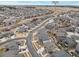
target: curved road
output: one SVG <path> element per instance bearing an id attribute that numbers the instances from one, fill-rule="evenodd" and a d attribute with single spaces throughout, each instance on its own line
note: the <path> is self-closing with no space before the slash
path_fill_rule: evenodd
<path id="1" fill-rule="evenodd" d="M 51 18 L 49 18 L 44 21 L 40 24 L 38 25 L 40 26 L 37 26 L 30 31 L 29 32 L 27 37 L 18 38 L 10 39 L 2 43 L 0 43 L 0 46 L 14 40 L 25 39 L 27 40 L 26 43 L 29 50 L 33 57 L 40 57 L 42 55 L 38 55 L 38 54 L 35 50 L 32 45 L 32 38 L 33 32 L 34 32 L 39 29 L 46 24 L 49 20 L 55 18 L 53 17 Z"/>
<path id="2" fill-rule="evenodd" d="M 3 44 L 10 42 L 10 41 L 17 40 L 17 39 L 22 39 L 27 37 L 22 37 L 22 38 L 14 38 L 14 39 L 12 39 L 10 38 L 11 40 L 9 40 L 5 42 L 0 43 L 0 47 Z M 31 31 L 28 32 L 30 32 L 36 30 L 38 27 L 33 28 Z M 48 15 L 44 15 L 44 16 L 39 16 L 39 17 L 43 17 Z M 51 16 L 52 14 L 50 14 Z M 49 14 L 48 14 L 49 15 Z M 6 27 L 7 28 L 7 27 Z"/>
<path id="3" fill-rule="evenodd" d="M 34 32 L 39 29 L 43 26 L 51 19 L 53 19 L 53 17 L 51 18 L 49 18 L 45 20 L 45 21 L 40 24 L 38 25 L 40 26 L 37 26 L 29 32 L 27 39 L 26 37 L 27 42 L 26 43 L 29 50 L 33 57 L 40 57 L 42 56 L 38 54 L 35 50 L 32 45 L 33 45 L 32 42 L 32 38 L 33 32 Z"/>
<path id="4" fill-rule="evenodd" d="M 8 26 L 1 28 L 0 27 L 0 31 L 2 31 L 8 28 L 10 29 L 10 30 L 19 26 L 23 24 L 23 23 L 21 24 L 19 24 L 15 25 L 17 24 L 9 26 Z M 30 19 L 31 19 L 29 22 L 33 20 L 35 18 L 40 18 L 46 16 L 52 15 L 52 13 L 48 14 L 47 14 L 40 16 L 29 18 Z M 24 23 L 24 25 L 27 21 L 27 19 Z"/>
<path id="5" fill-rule="evenodd" d="M 26 43 L 27 46 L 29 51 L 33 57 L 40 57 L 40 55 L 38 55 L 38 54 L 35 50 L 32 45 L 33 45 L 32 42 L 32 37 L 33 33 L 29 33 L 29 35 L 26 40 L 27 40 Z"/>
<path id="6" fill-rule="evenodd" d="M 43 26 L 51 19 L 56 18 L 54 17 L 50 18 L 49 18 L 44 21 L 40 24 L 38 25 L 40 26 L 37 26 L 30 31 L 29 32 L 27 37 L 18 38 L 10 39 L 2 43 L 0 43 L 0 46 L 9 42 L 13 41 L 13 40 L 26 39 L 27 41 L 26 42 L 28 49 L 34 58 L 35 57 L 40 57 L 42 55 L 38 55 L 38 54 L 35 50 L 32 45 L 33 45 L 32 42 L 32 38 L 33 32 L 37 31 L 39 29 Z M 68 17 L 68 18 L 72 19 L 72 18 L 67 15 Z"/>

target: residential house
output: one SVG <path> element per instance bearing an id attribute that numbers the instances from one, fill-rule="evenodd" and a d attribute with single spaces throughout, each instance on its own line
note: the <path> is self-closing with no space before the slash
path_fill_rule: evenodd
<path id="1" fill-rule="evenodd" d="M 53 53 L 52 53 L 51 57 L 70 57 L 72 56 L 65 51 L 63 50 L 59 50 L 61 51 L 57 51 Z"/>
<path id="2" fill-rule="evenodd" d="M 49 39 L 47 32 L 48 31 L 44 28 L 40 30 L 39 30 L 37 35 L 39 40 L 39 42 L 40 42 L 44 45 L 44 49 L 45 48 L 47 52 L 51 52 L 52 51 L 52 47 L 53 45 Z"/>

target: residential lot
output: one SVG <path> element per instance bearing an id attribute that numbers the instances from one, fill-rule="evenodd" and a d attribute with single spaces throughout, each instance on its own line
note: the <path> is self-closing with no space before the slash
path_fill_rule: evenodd
<path id="1" fill-rule="evenodd" d="M 24 6 L 0 6 L 0 57 L 79 57 L 79 12 L 79 8 L 75 8 L 71 7 L 73 8 L 65 7 L 56 7 L 56 9 L 55 11 L 55 7 L 47 6 L 48 7 L 44 6 L 28 6 L 30 7 Z"/>

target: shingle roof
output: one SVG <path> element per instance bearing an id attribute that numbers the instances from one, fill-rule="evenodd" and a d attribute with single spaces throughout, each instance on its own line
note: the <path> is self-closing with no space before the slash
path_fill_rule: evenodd
<path id="1" fill-rule="evenodd" d="M 51 57 L 71 57 L 68 53 L 62 50 L 61 51 L 57 51 L 53 53 Z"/>
<path id="2" fill-rule="evenodd" d="M 76 52 L 78 52 L 79 54 L 79 42 L 76 47 Z"/>
<path id="3" fill-rule="evenodd" d="M 48 36 L 48 35 L 45 28 L 44 28 L 40 30 L 39 29 L 37 36 L 38 34 L 39 39 L 42 39 L 40 40 L 45 41 L 49 39 Z"/>

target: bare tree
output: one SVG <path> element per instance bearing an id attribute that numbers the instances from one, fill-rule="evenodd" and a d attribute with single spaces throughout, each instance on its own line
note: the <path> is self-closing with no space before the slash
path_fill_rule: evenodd
<path id="1" fill-rule="evenodd" d="M 56 7 L 59 2 L 60 1 L 52 1 L 53 5 L 54 3 L 55 9 L 56 11 Z"/>

